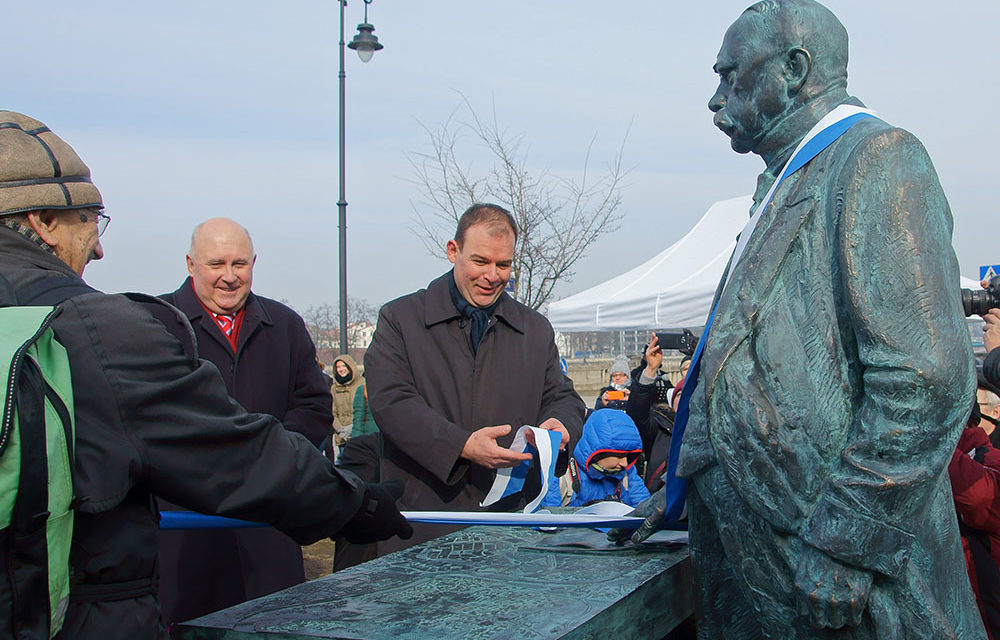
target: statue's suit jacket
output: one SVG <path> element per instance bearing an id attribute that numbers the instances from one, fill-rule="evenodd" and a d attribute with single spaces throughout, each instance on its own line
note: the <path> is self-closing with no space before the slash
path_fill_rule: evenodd
<path id="1" fill-rule="evenodd" d="M 958 266 L 951 244 L 952 218 L 927 152 L 911 134 L 875 119 L 861 121 L 779 186 L 718 300 L 718 311 L 705 347 L 677 472 L 695 479 L 715 467 L 750 513 L 768 524 L 765 545 L 774 557 L 752 559 L 742 523 L 726 521 L 741 511 L 721 509 L 714 514 L 726 554 L 735 559 L 744 593 L 764 607 L 788 597 L 803 542 L 840 561 L 875 573 L 868 611 L 882 618 L 876 637 L 982 637 L 962 558 L 946 466 L 970 408 L 975 386 L 971 346 L 960 303 Z M 753 569 L 756 563 L 787 566 L 777 573 Z M 919 626 L 898 636 L 899 624 Z"/>

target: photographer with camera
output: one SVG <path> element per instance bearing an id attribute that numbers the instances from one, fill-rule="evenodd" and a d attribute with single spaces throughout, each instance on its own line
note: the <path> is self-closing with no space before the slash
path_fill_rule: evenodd
<path id="1" fill-rule="evenodd" d="M 979 315 L 985 320 L 983 339 L 987 354 L 983 363 L 983 375 L 989 383 L 995 386 L 1000 386 L 1000 275 L 988 279 L 983 279 L 981 283 L 983 290 L 961 289 L 963 310 L 966 316 Z"/>
<path id="2" fill-rule="evenodd" d="M 674 387 L 660 370 L 663 358 L 662 346 L 655 331 L 644 351 L 642 366 L 633 371 L 631 385 L 632 389 L 625 410 L 636 424 L 642 440 L 644 457 L 646 461 L 644 479 L 646 486 L 652 491 L 660 487 L 659 479 L 664 469 L 672 435 L 674 412 L 670 404 L 670 391 Z"/>

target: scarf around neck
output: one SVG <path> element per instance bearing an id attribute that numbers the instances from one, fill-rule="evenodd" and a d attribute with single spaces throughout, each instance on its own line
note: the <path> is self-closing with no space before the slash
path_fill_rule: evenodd
<path id="1" fill-rule="evenodd" d="M 471 344 L 474 355 L 477 353 L 479 344 L 489 325 L 489 321 L 499 304 L 500 298 L 487 308 L 480 308 L 471 304 L 462 296 L 457 287 L 454 276 L 454 269 L 448 279 L 450 296 L 457 309 L 462 315 L 471 320 Z"/>

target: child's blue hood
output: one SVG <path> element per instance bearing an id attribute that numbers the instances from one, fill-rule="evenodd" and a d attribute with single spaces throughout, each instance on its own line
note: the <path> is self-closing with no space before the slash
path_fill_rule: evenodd
<path id="1" fill-rule="evenodd" d="M 589 465 L 595 454 L 613 452 L 627 455 L 630 461 L 627 469 L 632 467 L 642 450 L 642 442 L 639 432 L 632 419 L 623 411 L 612 409 L 601 409 L 592 413 L 585 423 L 582 435 L 574 450 L 574 456 L 579 470 L 594 478 L 605 477 L 601 473 L 591 469 Z M 621 477 L 626 473 L 624 471 L 607 477 Z"/>

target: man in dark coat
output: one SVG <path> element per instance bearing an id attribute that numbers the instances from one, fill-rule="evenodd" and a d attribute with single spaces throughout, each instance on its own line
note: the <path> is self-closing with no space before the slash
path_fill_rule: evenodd
<path id="1" fill-rule="evenodd" d="M 529 456 L 506 449 L 522 424 L 561 432 L 563 448 L 580 437 L 585 409 L 570 380 L 561 373 L 552 327 L 542 315 L 513 300 L 504 290 L 510 274 L 517 229 L 511 214 L 497 205 L 473 205 L 460 219 L 455 237 L 447 242 L 447 254 L 455 269 L 432 281 L 427 288 L 385 304 L 380 311 L 377 328 L 364 359 L 369 403 L 384 440 L 381 480 L 400 479 L 406 482 L 400 508 L 415 510 L 477 510 L 492 485 L 497 468 L 514 466 Z M 425 541 L 454 529 L 442 526 L 418 525 L 410 544 Z M 399 544 L 379 545 L 380 554 L 403 547 Z M 569 459 L 561 454 L 559 475 Z"/>
<path id="2" fill-rule="evenodd" d="M 249 232 L 232 220 L 217 217 L 196 226 L 186 260 L 189 276 L 176 292 L 160 296 L 184 312 L 194 329 L 200 356 L 218 366 L 230 395 L 249 411 L 272 414 L 288 429 L 300 433 L 319 447 L 332 429 L 332 398 L 316 359 L 315 348 L 302 319 L 289 307 L 251 292 L 255 256 Z M 301 548 L 292 540 L 274 529 L 215 529 L 161 532 L 161 581 L 160 594 L 163 616 L 168 623 L 186 620 L 304 582 Z"/>
<path id="3" fill-rule="evenodd" d="M 757 180 L 753 212 L 719 288 L 714 315 L 684 387 L 674 434 L 690 410 L 676 467 L 678 475 L 691 479 L 687 499 L 699 635 L 705 638 L 973 639 L 986 637 L 966 578 L 946 467 L 962 429 L 975 383 L 971 345 L 960 303 L 958 263 L 951 245 L 952 217 L 927 151 L 914 136 L 875 117 L 847 92 L 848 35 L 832 12 L 812 0 L 764 0 L 748 8 L 726 32 L 714 67 L 720 83 L 708 106 L 736 152 L 758 154 L 767 166 Z"/>
<path id="4" fill-rule="evenodd" d="M 52 304 L 27 294 L 51 283 L 80 294 L 66 300 L 52 325 L 57 339 L 66 349 L 73 379 L 75 524 L 70 559 L 72 582 L 69 606 L 59 638 L 69 640 L 166 640 L 156 595 L 158 518 L 154 506 L 154 493 L 192 510 L 269 523 L 305 544 L 342 532 L 360 542 L 409 530 L 383 488 L 364 485 L 355 475 L 339 471 L 304 437 L 288 431 L 271 415 L 250 414 L 230 399 L 217 367 L 198 358 L 188 321 L 173 308 L 151 297 L 139 303 L 125 296 L 103 294 L 86 286 L 81 277 L 87 262 L 105 255 L 98 236 L 107 224 L 100 195 L 91 182 L 89 170 L 71 148 L 40 122 L 17 113 L 0 112 L 0 235 L 0 276 L 10 284 L 20 303 Z M 0 637 L 14 637 L 7 610 L 0 608 Z M 0 579 L 0 606 L 10 606 L 9 584 Z M 187 329 L 180 340 L 163 328 L 174 323 Z"/>

